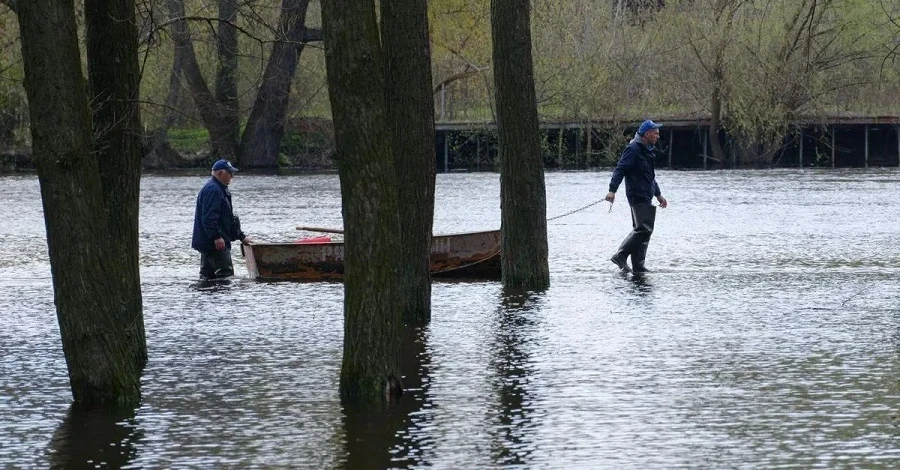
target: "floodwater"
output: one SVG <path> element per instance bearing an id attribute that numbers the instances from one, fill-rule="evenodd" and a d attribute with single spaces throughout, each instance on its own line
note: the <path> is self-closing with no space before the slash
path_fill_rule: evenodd
<path id="1" fill-rule="evenodd" d="M 195 195 L 205 176 L 144 176 L 140 222 L 142 279 L 149 359 L 143 378 L 143 404 L 132 413 L 113 416 L 73 411 L 55 314 L 37 178 L 11 175 L 0 180 L 0 468 L 422 468 L 715 468 L 832 467 L 898 468 L 900 461 L 900 174 L 897 170 L 839 171 L 659 172 L 660 186 L 672 205 L 659 213 L 648 256 L 649 275 L 637 278 L 617 273 L 608 257 L 631 226 L 624 193 L 609 213 L 605 202 L 549 223 L 551 287 L 546 293 L 506 297 L 498 283 L 437 283 L 433 289 L 433 322 L 404 340 L 407 396 L 387 413 L 342 408 L 337 391 L 342 349 L 342 285 L 322 283 L 259 283 L 245 279 L 210 288 L 195 287 L 199 256 L 189 248 Z M 336 175 L 258 176 L 238 174 L 231 186 L 244 230 L 257 240 L 282 241 L 298 238 L 297 225 L 341 227 L 339 186 Z M 498 174 L 439 174 L 435 233 L 499 228 L 500 215 Z M 547 173 L 548 218 L 592 203 L 605 195 L 609 172 Z M 236 256 L 238 276 L 247 274 Z"/>

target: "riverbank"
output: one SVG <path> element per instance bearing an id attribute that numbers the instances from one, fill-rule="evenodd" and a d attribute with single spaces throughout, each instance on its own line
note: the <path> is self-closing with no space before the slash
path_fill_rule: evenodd
<path id="1" fill-rule="evenodd" d="M 859 168 L 900 166 L 900 115 L 875 116 L 836 115 L 799 119 L 790 124 L 788 133 L 775 143 L 748 146 L 724 130 L 718 133 L 721 151 L 717 156 L 710 139 L 711 122 L 708 118 L 660 117 L 663 126 L 656 151 L 658 168 L 698 170 L 710 169 L 795 168 Z M 545 121 L 541 123 L 542 153 L 546 169 L 567 170 L 594 169 L 615 165 L 622 148 L 630 138 L 639 122 L 623 122 L 605 119 L 586 121 Z M 498 139 L 494 122 L 471 121 L 467 122 L 440 122 L 435 124 L 435 163 L 438 172 L 469 171 L 498 171 Z M 276 167 L 260 170 L 264 172 L 316 172 L 336 170 L 335 147 L 330 121 L 319 119 L 299 119 L 292 123 L 282 142 Z M 146 145 L 142 165 L 145 170 L 162 170 L 207 169 L 217 157 L 210 154 L 208 133 L 202 129 L 170 129 L 163 145 Z M 0 150 L 0 173 L 28 172 L 35 170 L 28 149 Z M 241 167 L 244 163 L 236 159 L 235 164 Z"/>

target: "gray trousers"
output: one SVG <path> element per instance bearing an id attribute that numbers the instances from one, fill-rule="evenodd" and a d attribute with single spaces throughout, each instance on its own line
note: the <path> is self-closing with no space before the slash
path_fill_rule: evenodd
<path id="1" fill-rule="evenodd" d="M 221 251 L 215 250 L 205 252 L 201 252 L 201 259 L 200 278 L 205 279 L 222 278 L 232 276 L 234 272 L 230 249 L 227 248 Z"/>
<path id="2" fill-rule="evenodd" d="M 632 268 L 636 270 L 643 270 L 648 246 L 654 227 L 656 212 L 656 207 L 650 203 L 637 203 L 630 206 L 631 210 L 633 229 L 620 245 L 614 257 L 621 260 L 625 260 L 629 255 L 631 258 Z"/>

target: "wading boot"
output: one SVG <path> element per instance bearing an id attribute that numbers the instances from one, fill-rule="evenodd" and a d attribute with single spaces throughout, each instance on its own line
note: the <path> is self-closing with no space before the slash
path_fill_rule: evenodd
<path id="1" fill-rule="evenodd" d="M 610 259 L 621 271 L 625 272 L 629 272 L 631 271 L 626 261 L 626 256 L 621 256 L 621 253 L 617 253 L 610 258 Z"/>
<path id="2" fill-rule="evenodd" d="M 645 261 L 647 250 L 649 243 L 649 239 L 638 244 L 631 256 L 633 271 L 634 274 L 645 274 L 651 271 L 645 266 Z"/>
<path id="3" fill-rule="evenodd" d="M 639 274 L 650 272 L 644 264 L 649 244 L 654 227 L 656 211 L 656 207 L 650 204 L 641 203 L 632 205 L 633 230 L 628 240 L 631 255 L 632 269 L 632 273 Z"/>

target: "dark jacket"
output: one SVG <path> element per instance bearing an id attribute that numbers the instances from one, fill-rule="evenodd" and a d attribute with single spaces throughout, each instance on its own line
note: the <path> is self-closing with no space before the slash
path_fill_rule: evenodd
<path id="1" fill-rule="evenodd" d="M 192 248 L 202 252 L 215 251 L 215 239 L 222 238 L 229 249 L 233 240 L 243 240 L 244 235 L 240 228 L 239 222 L 233 213 L 231 194 L 227 187 L 215 178 L 211 177 L 198 194 L 195 212 L 192 242 Z"/>
<path id="2" fill-rule="evenodd" d="M 634 138 L 624 150 L 616 167 L 613 172 L 608 191 L 615 193 L 624 178 L 626 185 L 626 194 L 629 204 L 650 203 L 653 197 L 661 195 L 659 187 L 655 179 L 655 160 L 653 152 L 638 138 Z"/>

